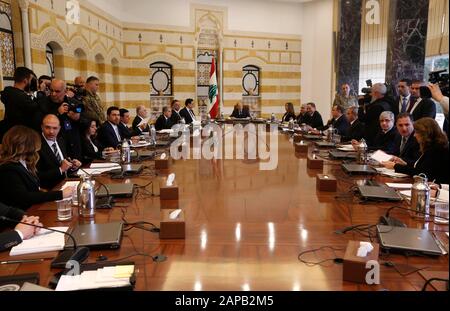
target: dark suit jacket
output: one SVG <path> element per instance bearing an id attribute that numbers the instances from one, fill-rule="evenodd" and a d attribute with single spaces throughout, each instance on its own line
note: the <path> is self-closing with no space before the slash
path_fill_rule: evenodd
<path id="1" fill-rule="evenodd" d="M 436 104 L 430 99 L 422 99 L 419 103 L 411 113 L 414 120 L 415 121 L 425 117 L 429 117 L 434 119 L 436 116 Z"/>
<path id="2" fill-rule="evenodd" d="M 140 116 L 136 116 L 133 121 L 132 124 L 132 130 L 137 134 L 135 135 L 140 135 L 140 133 L 145 132 L 149 132 L 150 130 L 148 123 L 146 127 L 144 130 L 142 130 L 138 127 L 139 123 L 143 120 Z"/>
<path id="3" fill-rule="evenodd" d="M 50 189 L 56 186 L 60 182 L 66 178 L 66 174 L 61 174 L 60 169 L 60 164 L 57 159 L 53 151 L 48 144 L 41 134 L 41 149 L 39 152 L 40 157 L 39 161 L 37 165 L 38 172 L 38 176 L 40 181 L 40 186 L 45 189 Z M 64 158 L 67 158 L 67 154 L 63 137 L 58 137 L 57 141 L 62 153 Z"/>
<path id="4" fill-rule="evenodd" d="M 129 139 L 132 137 L 137 136 L 139 136 L 141 132 L 139 131 L 135 131 L 134 129 L 130 129 L 129 127 L 122 123 L 119 123 L 118 128 L 119 126 L 119 132 L 121 136 L 121 137 Z"/>
<path id="5" fill-rule="evenodd" d="M 295 114 L 287 112 L 283 115 L 282 120 L 282 122 L 289 122 L 292 118 L 295 122 L 296 118 Z"/>
<path id="6" fill-rule="evenodd" d="M 304 123 L 312 127 L 313 128 L 319 129 L 323 128 L 323 120 L 319 112 L 317 111 L 315 111 L 312 116 L 307 113 L 306 114 L 304 118 Z"/>
<path id="7" fill-rule="evenodd" d="M 333 126 L 334 129 L 337 129 L 337 134 L 344 136 L 348 133 L 348 128 L 349 130 L 350 125 L 344 115 L 340 115 L 342 116 L 336 120 L 334 118 L 327 123 L 322 129 L 322 130 L 326 130 L 327 129 L 331 126 Z"/>
<path id="8" fill-rule="evenodd" d="M 39 110 L 36 102 L 32 100 L 30 96 L 23 91 L 14 87 L 6 87 L 1 93 L 1 100 L 5 107 L 4 121 L 2 121 L 2 132 L 0 132 L 0 141 L 5 133 L 12 127 L 16 125 L 23 125 L 38 130 L 40 125 L 36 116 Z"/>
<path id="9" fill-rule="evenodd" d="M 306 123 L 305 121 L 307 117 L 307 116 L 306 112 L 304 115 L 299 114 L 297 117 L 297 123 L 300 124 Z"/>
<path id="10" fill-rule="evenodd" d="M 178 124 L 180 122 L 181 118 L 180 112 L 176 112 L 175 110 L 172 110 L 171 121 L 172 119 L 173 124 Z"/>
<path id="11" fill-rule="evenodd" d="M 16 230 L 11 230 L 1 233 L 0 234 L 0 252 L 7 250 L 21 243 L 23 241 L 22 240 Z"/>
<path id="12" fill-rule="evenodd" d="M 25 212 L 21 209 L 13 207 L 8 206 L 0 202 L 0 216 L 4 216 L 10 218 L 14 220 L 20 221 L 25 214 Z M 9 222 L 6 222 L 0 221 L 0 228 L 14 226 L 16 225 Z"/>
<path id="13" fill-rule="evenodd" d="M 449 175 L 449 163 L 448 159 L 449 155 L 449 151 L 448 147 L 433 147 L 423 153 L 423 154 L 417 162 L 416 166 L 414 168 L 414 164 L 405 166 L 397 164 L 395 166 L 395 171 L 401 173 L 407 174 L 413 176 L 423 173 L 427 176 L 429 181 L 434 181 L 440 184 L 448 184 L 450 180 Z"/>
<path id="14" fill-rule="evenodd" d="M 102 146 L 107 147 L 117 148 L 117 146 L 121 144 L 121 141 L 119 141 L 111 124 L 107 121 L 100 127 L 100 128 L 98 132 L 98 139 L 102 145 Z M 119 133 L 120 137 L 121 135 L 121 140 L 125 139 L 127 134 L 123 132 L 123 128 L 118 125 Z"/>
<path id="15" fill-rule="evenodd" d="M 394 100 L 394 104 L 392 108 L 392 111 L 394 114 L 396 118 L 401 111 L 401 109 L 402 105 L 400 96 L 396 96 Z M 409 104 L 407 108 L 407 112 L 410 112 L 413 106 L 417 99 L 418 98 L 414 97 L 411 95 L 409 100 Z"/>
<path id="16" fill-rule="evenodd" d="M 4 204 L 25 210 L 35 204 L 63 199 L 62 198 L 62 191 L 57 191 L 43 192 L 39 190 L 39 179 L 33 175 L 19 163 L 8 163 L 0 166 L 0 199 Z"/>
<path id="17" fill-rule="evenodd" d="M 94 148 L 90 142 L 86 137 L 83 137 L 81 141 L 82 149 L 82 158 L 83 163 L 89 163 L 95 160 L 99 160 L 102 159 L 102 152 L 104 148 L 103 147 L 98 141 L 97 139 L 92 139 L 93 143 L 97 146 L 98 150 L 99 151 L 95 152 Z"/>
<path id="18" fill-rule="evenodd" d="M 393 155 L 394 155 L 400 158 L 406 162 L 407 164 L 412 166 L 417 161 L 420 156 L 420 147 L 415 137 L 414 136 L 414 132 L 413 132 L 407 141 L 402 152 L 400 152 L 400 148 L 402 139 L 401 135 L 397 136 L 394 144 L 394 148 Z"/>
<path id="19" fill-rule="evenodd" d="M 167 121 L 165 117 L 162 113 L 162 115 L 160 115 L 156 121 L 155 125 L 155 129 L 158 131 L 165 129 L 171 129 L 174 124 L 171 118 L 168 118 Z"/>
<path id="20" fill-rule="evenodd" d="M 60 117 L 61 123 L 61 127 L 60 134 L 63 138 L 65 143 L 65 147 L 67 151 L 67 156 L 73 159 L 76 159 L 82 161 L 82 157 L 81 136 L 79 126 L 79 122 L 73 121 L 66 115 Z"/>
<path id="21" fill-rule="evenodd" d="M 395 126 L 389 131 L 390 132 L 384 133 L 380 130 L 371 144 L 368 145 L 370 150 L 381 150 L 387 153 L 392 155 L 394 153 L 395 143 L 396 139 L 398 139 L 399 134 Z"/>
<path id="22" fill-rule="evenodd" d="M 384 111 L 391 111 L 391 103 L 384 98 L 381 98 L 365 106 L 365 111 L 361 106 L 358 112 L 358 116 L 361 122 L 365 123 L 366 127 L 365 128 L 365 137 L 369 145 L 373 143 L 375 137 L 381 129 L 379 123 L 379 118 L 380 114 Z"/>
<path id="23" fill-rule="evenodd" d="M 249 118 L 251 117 L 249 111 L 246 109 L 242 109 L 240 112 L 238 109 L 234 109 L 230 117 L 237 118 Z"/>
<path id="24" fill-rule="evenodd" d="M 180 110 L 180 116 L 185 119 L 186 124 L 190 124 L 194 121 L 193 120 L 189 112 L 187 107 L 184 107 L 184 108 Z M 194 115 L 195 116 L 194 112 L 192 110 L 192 112 Z"/>
<path id="25" fill-rule="evenodd" d="M 342 142 L 350 141 L 354 139 L 359 141 L 360 140 L 364 137 L 365 125 L 358 119 L 356 119 L 350 126 L 348 129 L 347 134 L 345 134 L 342 138 Z"/>

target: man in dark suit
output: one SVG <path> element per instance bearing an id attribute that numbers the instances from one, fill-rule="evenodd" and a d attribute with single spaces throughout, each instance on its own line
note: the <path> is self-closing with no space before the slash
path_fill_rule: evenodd
<path id="1" fill-rule="evenodd" d="M 359 108 L 358 115 L 361 122 L 365 123 L 365 137 L 367 141 L 368 145 L 373 144 L 375 137 L 380 131 L 380 123 L 379 118 L 382 112 L 387 111 L 391 111 L 391 106 L 390 101 L 385 98 L 385 96 L 387 89 L 385 85 L 381 83 L 375 83 L 372 88 L 372 102 Z"/>
<path id="2" fill-rule="evenodd" d="M 41 149 L 39 153 L 40 158 L 37 165 L 38 175 L 41 187 L 45 189 L 50 189 L 56 186 L 60 182 L 65 179 L 66 176 L 72 172 L 76 171 L 81 165 L 80 161 L 76 159 L 72 159 L 68 158 L 63 138 L 58 136 L 61 129 L 59 119 L 54 115 L 47 115 L 42 122 L 42 128 Z"/>
<path id="3" fill-rule="evenodd" d="M 165 129 L 171 129 L 174 124 L 171 118 L 172 112 L 172 111 L 171 107 L 169 107 L 165 106 L 164 108 L 163 106 L 163 112 L 158 118 L 156 121 L 155 125 L 155 129 L 158 131 Z"/>
<path id="4" fill-rule="evenodd" d="M 19 244 L 24 240 L 28 239 L 32 237 L 39 232 L 39 228 L 37 228 L 23 224 L 17 224 L 14 229 L 0 233 L 0 252 L 7 250 Z M 10 218 L 14 220 L 23 222 L 28 223 L 33 225 L 42 226 L 39 220 L 39 217 L 32 216 L 28 217 L 23 215 L 22 211 L 12 208 L 0 203 L 0 216 L 4 216 Z M 10 226 L 10 223 L 6 222 L 1 222 L 2 227 Z M 12 210 L 15 213 L 11 213 Z"/>
<path id="5" fill-rule="evenodd" d="M 171 119 L 173 124 L 177 124 L 181 121 L 180 108 L 180 104 L 178 100 L 174 99 L 171 103 L 171 107 L 172 111 Z"/>
<path id="6" fill-rule="evenodd" d="M 393 108 L 392 106 L 392 111 L 396 118 L 400 113 L 404 113 L 410 111 L 417 99 L 416 97 L 411 94 L 411 90 L 412 82 L 410 79 L 401 79 L 397 87 L 398 92 L 399 96 L 395 98 Z"/>
<path id="7" fill-rule="evenodd" d="M 185 106 L 184 108 L 180 110 L 180 115 L 183 119 L 184 118 L 186 124 L 191 124 L 195 119 L 195 114 L 193 110 L 194 106 L 194 100 L 190 98 L 187 98 L 185 102 Z"/>
<path id="8" fill-rule="evenodd" d="M 380 130 L 377 134 L 372 142 L 368 145 L 370 150 L 381 150 L 389 154 L 393 154 L 395 142 L 399 135 L 397 129 L 394 125 L 395 121 L 395 115 L 390 111 L 385 111 L 380 114 L 379 120 L 380 126 Z"/>
<path id="9" fill-rule="evenodd" d="M 118 107 L 109 107 L 107 111 L 107 120 L 100 128 L 98 132 L 98 139 L 104 148 L 110 147 L 115 149 L 121 144 L 122 140 L 126 138 L 126 133 L 121 132 L 119 127 L 120 121 L 120 111 Z"/>
<path id="10" fill-rule="evenodd" d="M 307 104 L 307 112 L 304 119 L 304 123 L 314 129 L 319 129 L 323 127 L 323 121 L 322 117 L 318 111 L 316 111 L 316 105 L 312 102 Z"/>
<path id="11" fill-rule="evenodd" d="M 348 123 L 349 121 L 350 126 L 347 132 L 347 134 L 343 135 L 341 140 L 344 142 L 349 142 L 353 140 L 357 140 L 357 141 L 361 140 L 364 136 L 364 123 L 360 122 L 358 118 L 358 107 L 354 106 L 350 106 L 346 111 L 346 116 Z"/>
<path id="12" fill-rule="evenodd" d="M 241 104 L 240 102 L 236 104 L 231 115 L 229 116 L 232 118 L 241 118 L 239 119 L 245 118 L 249 118 L 251 117 L 249 111 L 243 108 L 242 102 Z"/>
<path id="13" fill-rule="evenodd" d="M 68 113 L 60 116 L 61 127 L 60 136 L 62 136 L 66 145 L 67 152 L 67 156 L 73 159 L 82 159 L 81 135 L 80 130 L 80 123 L 81 115 L 84 110 L 84 105 L 80 103 L 77 105 L 70 105 Z"/>
<path id="14" fill-rule="evenodd" d="M 120 109 L 119 110 L 120 116 L 119 131 L 122 135 L 123 137 L 128 139 L 135 138 L 137 139 L 141 132 L 140 131 L 136 131 L 133 129 L 128 127 L 129 122 L 131 118 L 130 115 L 129 111 L 126 109 L 122 108 Z"/>
<path id="15" fill-rule="evenodd" d="M 425 82 L 417 80 L 412 82 L 411 91 L 412 95 L 417 98 L 413 106 L 409 108 L 407 112 L 408 112 L 412 115 L 414 122 L 422 118 L 429 117 L 433 119 L 436 117 L 436 104 L 425 94 L 421 94 L 420 89 L 421 86 L 426 86 Z"/>
<path id="16" fill-rule="evenodd" d="M 143 105 L 139 105 L 136 109 L 136 116 L 133 121 L 132 124 L 132 129 L 136 135 L 139 135 L 144 132 L 149 132 L 150 130 L 149 125 L 144 123 L 139 126 L 139 125 L 142 121 L 148 117 L 148 113 L 147 108 Z M 128 124 L 128 123 L 129 122 L 125 123 Z"/>
<path id="17" fill-rule="evenodd" d="M 50 95 L 46 97 L 41 98 L 38 102 L 39 107 L 41 114 L 41 118 L 49 114 L 53 114 L 57 116 L 62 120 L 67 113 L 69 109 L 69 101 L 73 105 L 78 105 L 83 104 L 75 99 L 68 98 L 67 94 L 66 85 L 65 81 L 56 79 L 51 81 L 50 90 Z"/>
<path id="18" fill-rule="evenodd" d="M 342 107 L 338 105 L 334 105 L 332 108 L 331 115 L 332 113 L 332 119 L 328 121 L 328 123 L 320 130 L 324 131 L 332 127 L 337 130 L 337 134 L 343 136 L 347 135 L 348 130 L 350 126 L 349 122 L 347 120 L 343 114 L 344 112 L 343 107 Z"/>
<path id="19" fill-rule="evenodd" d="M 419 159 L 420 155 L 420 147 L 414 135 L 414 124 L 411 114 L 407 113 L 401 113 L 397 118 L 396 126 L 399 133 L 400 134 L 395 141 L 394 146 L 393 157 L 392 161 L 396 163 L 413 166 L 415 162 Z"/>
<path id="20" fill-rule="evenodd" d="M 39 124 L 33 116 L 38 112 L 38 106 L 26 92 L 30 89 L 30 85 L 34 75 L 33 71 L 25 67 L 19 67 L 15 70 L 14 77 L 14 86 L 5 88 L 1 93 L 1 100 L 5 107 L 4 120 L 0 122 L 1 123 L 0 130 L 0 141 L 5 133 L 11 128 L 16 125 L 22 125 L 38 130 L 39 128 Z"/>

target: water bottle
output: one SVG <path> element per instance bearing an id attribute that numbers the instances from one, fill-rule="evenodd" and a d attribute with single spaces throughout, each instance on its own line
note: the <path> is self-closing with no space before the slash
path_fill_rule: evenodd
<path id="1" fill-rule="evenodd" d="M 151 125 L 150 130 L 151 141 L 153 145 L 156 145 L 156 130 L 154 126 L 155 125 Z M 184 120 L 183 118 L 182 120 Z"/>
<path id="2" fill-rule="evenodd" d="M 290 119 L 289 124 L 289 128 L 290 130 L 294 130 L 294 120 L 292 119 Z"/>
<path id="3" fill-rule="evenodd" d="M 91 181 L 89 176 L 82 176 L 82 180 L 79 185 L 77 189 L 78 198 L 79 216 L 88 218 L 90 217 L 94 217 L 95 213 L 95 192 L 94 185 Z"/>
<path id="4" fill-rule="evenodd" d="M 368 159 L 367 155 L 368 147 L 366 141 L 363 139 L 361 139 L 360 143 L 357 148 L 357 163 L 359 164 L 363 164 L 363 165 L 368 163 Z"/>
<path id="5" fill-rule="evenodd" d="M 127 164 L 131 162 L 131 152 L 130 145 L 127 139 L 124 139 L 121 146 L 121 163 L 123 164 Z"/>
<path id="6" fill-rule="evenodd" d="M 270 120 L 271 122 L 275 122 L 276 120 L 275 114 L 273 112 L 271 115 L 271 119 Z"/>
<path id="7" fill-rule="evenodd" d="M 331 124 L 328 129 L 327 132 L 326 138 L 327 136 L 327 141 L 332 142 L 333 140 L 334 129 L 332 124 Z"/>
<path id="8" fill-rule="evenodd" d="M 418 176 L 414 176 L 414 184 L 412 185 L 411 196 L 411 204 L 412 216 L 418 218 L 429 218 L 425 213 L 429 213 L 430 199 L 430 188 L 428 184 L 426 174 L 419 174 Z"/>

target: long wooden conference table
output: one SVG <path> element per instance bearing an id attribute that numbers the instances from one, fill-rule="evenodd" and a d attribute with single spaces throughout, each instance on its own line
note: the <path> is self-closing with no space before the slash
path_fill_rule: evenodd
<path id="1" fill-rule="evenodd" d="M 159 226 L 161 201 L 158 195 L 158 179 L 172 172 L 176 174 L 176 182 L 179 187 L 179 207 L 184 210 L 186 221 L 186 238 L 179 240 L 160 240 L 158 233 L 137 229 L 125 231 L 120 250 L 92 250 L 88 262 L 95 262 L 99 255 L 107 256 L 108 260 L 126 259 L 135 262 L 136 281 L 135 290 L 165 291 L 256 290 L 311 291 L 320 290 L 333 291 L 420 290 L 426 279 L 417 270 L 432 272 L 449 272 L 448 255 L 437 257 L 415 256 L 409 257 L 399 254 L 393 254 L 380 258 L 380 262 L 389 261 L 396 264 L 396 268 L 381 264 L 381 285 L 368 285 L 342 281 L 343 265 L 329 261 L 321 265 L 308 266 L 297 259 L 300 252 L 325 246 L 343 249 L 334 253 L 327 249 L 305 256 L 305 260 L 316 261 L 343 256 L 348 241 L 368 241 L 369 239 L 354 231 L 341 235 L 334 233 L 338 229 L 357 224 L 376 224 L 392 203 L 360 203 L 356 197 L 349 191 L 355 181 L 369 178 L 364 176 L 349 177 L 341 169 L 339 161 L 325 161 L 323 170 L 311 170 L 306 167 L 306 155 L 296 155 L 291 136 L 279 133 L 278 167 L 271 171 L 260 171 L 257 161 L 235 160 L 176 160 L 168 171 L 154 171 L 154 161 L 143 162 L 147 167 L 143 175 L 121 180 L 112 180 L 106 176 L 96 177 L 104 183 L 124 182 L 145 185 L 154 180 L 153 196 L 149 195 L 152 189 L 140 192 L 131 199 L 116 199 L 120 206 L 107 210 L 96 210 L 95 223 L 119 221 L 124 217 L 127 222 L 147 221 Z M 9 264 L 0 265 L 0 276 L 16 275 L 36 272 L 40 273 L 40 285 L 47 286 L 54 275 L 60 270 L 50 269 L 51 257 L 39 263 Z M 436 234 L 448 249 L 448 238 L 444 233 L 449 227 L 411 218 L 407 211 L 392 210 L 391 215 L 405 222 L 409 227 L 436 230 Z M 55 202 L 31 207 L 27 214 L 39 216 L 46 226 L 74 226 L 78 221 L 77 216 L 69 223 L 56 221 Z M 316 174 L 323 173 L 335 175 L 338 180 L 338 191 L 329 193 L 316 191 Z M 155 261 L 153 255 L 164 254 L 168 258 L 162 262 Z M 0 256 L 0 260 L 15 260 L 4 251 Z M 382 182 L 393 181 L 389 178 L 377 176 L 376 180 Z M 310 145 L 309 152 L 313 152 L 314 146 Z M 429 290 L 436 289 L 430 285 Z"/>

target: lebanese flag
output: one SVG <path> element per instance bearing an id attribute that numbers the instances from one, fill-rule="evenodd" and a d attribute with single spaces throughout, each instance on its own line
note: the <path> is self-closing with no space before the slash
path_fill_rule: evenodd
<path id="1" fill-rule="evenodd" d="M 215 60 L 213 56 L 212 60 L 210 73 L 209 90 L 209 113 L 211 118 L 214 119 L 217 117 L 219 110 L 219 97 L 216 72 L 215 64 Z"/>

